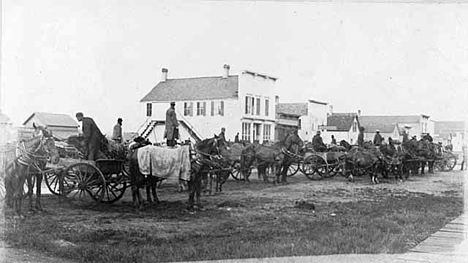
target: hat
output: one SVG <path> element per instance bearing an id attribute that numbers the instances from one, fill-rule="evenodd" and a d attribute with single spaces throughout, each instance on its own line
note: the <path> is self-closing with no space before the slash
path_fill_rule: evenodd
<path id="1" fill-rule="evenodd" d="M 379 133 L 379 129 L 377 129 L 376 132 Z"/>
<path id="2" fill-rule="evenodd" d="M 175 102 L 171 102 L 170 104 L 171 106 L 175 105 Z"/>
<path id="3" fill-rule="evenodd" d="M 76 117 L 83 117 L 84 116 L 82 112 L 78 112 L 77 114 L 76 112 Z"/>

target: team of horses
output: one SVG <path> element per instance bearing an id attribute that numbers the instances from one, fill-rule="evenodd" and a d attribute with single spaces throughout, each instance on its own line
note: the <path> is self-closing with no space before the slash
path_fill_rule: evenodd
<path id="1" fill-rule="evenodd" d="M 255 166 L 260 177 L 267 181 L 266 170 L 270 169 L 275 173 L 275 184 L 287 183 L 287 173 L 290 165 L 304 154 L 305 144 L 296 132 L 292 132 L 282 140 L 271 145 L 253 144 L 236 144 L 228 146 L 224 141 L 215 136 L 201 141 L 190 147 L 190 178 L 182 183 L 188 184 L 188 205 L 189 209 L 201 207 L 200 197 L 207 184 L 214 179 L 216 183 L 216 191 L 222 191 L 222 186 L 227 180 L 234 164 L 240 164 L 240 172 L 246 182 L 249 181 L 250 169 Z M 330 147 L 326 156 L 338 160 L 342 165 L 342 174 L 352 182 L 355 175 L 366 174 L 370 175 L 372 183 L 378 183 L 378 174 L 388 177 L 388 173 L 394 173 L 397 179 L 407 178 L 411 174 L 424 173 L 424 168 L 427 162 L 429 173 L 433 172 L 435 159 L 439 150 L 436 145 L 424 140 L 411 140 L 398 147 L 386 144 L 376 147 L 369 142 L 360 147 L 351 145 L 345 141 L 341 141 L 339 146 Z M 40 195 L 44 168 L 48 161 L 56 165 L 59 160 L 59 154 L 55 145 L 53 136 L 47 129 L 34 125 L 35 132 L 32 138 L 18 142 L 19 156 L 6 167 L 5 185 L 6 191 L 5 202 L 20 216 L 25 182 L 27 182 L 30 207 L 32 210 L 33 176 L 36 180 L 36 209 L 41 210 Z M 159 202 L 156 191 L 157 182 L 164 179 L 140 173 L 140 165 L 137 157 L 140 148 L 149 144 L 147 140 L 139 137 L 134 140 L 134 145 L 129 149 L 124 145 L 109 141 L 102 150 L 105 156 L 115 158 L 127 158 L 129 165 L 129 174 L 132 193 L 132 204 L 140 209 L 143 205 L 143 199 L 139 190 L 146 184 L 147 202 Z M 81 137 L 69 137 L 68 142 L 81 150 L 84 145 Z"/>

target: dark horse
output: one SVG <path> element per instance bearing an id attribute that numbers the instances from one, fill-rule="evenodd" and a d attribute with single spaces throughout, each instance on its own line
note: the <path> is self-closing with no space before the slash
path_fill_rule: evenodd
<path id="1" fill-rule="evenodd" d="M 248 177 L 246 173 L 255 163 L 257 168 L 258 174 L 263 177 L 264 181 L 268 181 L 266 174 L 266 169 L 270 167 L 275 171 L 276 176 L 275 183 L 286 183 L 287 172 L 290 166 L 298 157 L 299 150 L 304 146 L 304 142 L 300 138 L 297 133 L 294 132 L 289 134 L 281 141 L 269 146 L 254 144 L 249 145 L 242 150 L 241 157 L 241 171 L 244 175 L 244 177 L 248 182 Z"/>
<path id="2" fill-rule="evenodd" d="M 433 173 L 434 162 L 437 157 L 437 147 L 432 143 L 426 140 L 420 139 L 422 140 L 410 140 L 404 143 L 403 144 L 403 149 L 407 151 L 412 157 L 411 163 L 408 163 L 409 169 L 414 174 L 418 174 L 420 167 L 421 169 L 421 174 L 425 174 L 424 173 L 426 162 L 428 165 L 428 173 Z"/>
<path id="3" fill-rule="evenodd" d="M 354 180 L 353 174 L 355 174 L 359 171 L 363 171 L 369 173 L 372 183 L 376 184 L 379 182 L 377 178 L 379 170 L 382 166 L 383 162 L 383 157 L 379 150 L 374 146 L 366 143 L 365 147 L 352 147 L 350 151 L 346 153 L 344 160 L 343 174 L 349 178 L 350 182 Z"/>
<path id="4" fill-rule="evenodd" d="M 43 177 L 42 171 L 44 170 L 46 165 L 49 160 L 54 164 L 59 163 L 59 154 L 54 141 L 52 134 L 42 127 L 33 124 L 35 131 L 33 138 L 26 140 L 20 141 L 18 146 L 19 154 L 15 160 L 7 166 L 5 180 L 6 200 L 6 204 L 14 209 L 17 214 L 21 217 L 21 210 L 23 197 L 24 185 L 27 179 L 28 185 L 28 192 L 30 208 L 32 210 L 33 181 L 31 176 L 36 176 L 36 209 L 42 210 L 40 199 L 41 199 L 41 184 Z"/>
<path id="5" fill-rule="evenodd" d="M 203 177 L 206 177 L 210 171 L 210 168 L 208 158 L 214 156 L 219 155 L 218 143 L 218 139 L 216 136 L 199 142 L 195 145 L 195 155 L 190 154 L 190 178 L 188 181 L 189 193 L 188 208 L 190 209 L 196 206 L 200 207 L 200 195 L 202 188 Z M 138 151 L 143 148 L 136 148 L 128 154 L 130 170 L 130 177 L 132 188 L 132 193 L 133 205 L 142 208 L 142 198 L 139 190 L 145 182 L 152 180 L 151 186 L 153 193 L 154 202 L 159 202 L 156 192 L 156 186 L 155 182 L 162 180 L 161 178 L 157 178 L 154 180 L 153 176 L 146 176 L 141 173 L 138 158 Z M 148 202 L 152 202 L 150 194 L 147 191 Z M 159 169 L 156 166 L 155 169 Z"/>

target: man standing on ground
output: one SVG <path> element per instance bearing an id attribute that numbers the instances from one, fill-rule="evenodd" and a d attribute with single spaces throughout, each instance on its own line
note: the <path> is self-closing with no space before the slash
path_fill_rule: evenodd
<path id="1" fill-rule="evenodd" d="M 331 144 L 333 145 L 337 145 L 336 139 L 335 139 L 334 135 L 331 135 Z"/>
<path id="2" fill-rule="evenodd" d="M 234 140 L 235 143 L 239 143 L 240 142 L 239 139 L 239 133 L 237 133 Z"/>
<path id="3" fill-rule="evenodd" d="M 381 135 L 380 134 L 379 130 L 376 130 L 376 133 L 374 137 L 373 144 L 377 146 L 380 146 L 382 143 L 383 139 Z"/>
<path id="4" fill-rule="evenodd" d="M 115 142 L 119 143 L 122 143 L 123 139 L 122 132 L 122 124 L 123 120 L 120 118 L 118 118 L 117 123 L 113 128 L 113 134 L 112 138 Z"/>
<path id="5" fill-rule="evenodd" d="M 83 113 L 80 112 L 76 114 L 77 120 L 82 123 L 82 129 L 84 140 L 85 147 L 85 151 L 84 156 L 86 160 L 91 160 L 93 161 L 97 159 L 100 149 L 101 141 L 104 137 L 100 130 L 92 118 L 88 117 L 84 117 Z"/>
<path id="6" fill-rule="evenodd" d="M 165 133 L 165 137 L 167 141 L 167 146 L 174 146 L 176 145 L 176 141 L 179 137 L 179 133 L 178 128 L 179 124 L 177 118 L 175 110 L 175 102 L 170 102 L 170 107 L 166 112 Z"/>

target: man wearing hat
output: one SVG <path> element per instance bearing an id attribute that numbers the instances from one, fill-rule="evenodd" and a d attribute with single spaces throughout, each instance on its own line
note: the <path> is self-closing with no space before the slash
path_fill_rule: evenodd
<path id="1" fill-rule="evenodd" d="M 167 146 L 174 146 L 176 145 L 176 141 L 179 137 L 178 127 L 179 125 L 176 114 L 175 109 L 175 102 L 171 102 L 170 104 L 170 108 L 166 111 L 166 115 L 165 130 L 164 138 L 166 138 Z"/>
<path id="2" fill-rule="evenodd" d="M 122 118 L 118 118 L 117 120 L 117 124 L 114 125 L 113 130 L 113 134 L 112 138 L 115 142 L 120 143 L 124 142 L 123 141 L 122 128 L 122 122 L 123 122 Z"/>
<path id="3" fill-rule="evenodd" d="M 312 146 L 314 150 L 314 151 L 319 152 L 325 152 L 327 149 L 326 145 L 324 144 L 322 139 L 320 135 L 321 135 L 321 132 L 319 131 L 317 131 L 316 135 L 313 137 L 312 142 Z"/>
<path id="4" fill-rule="evenodd" d="M 380 134 L 379 130 L 377 128 L 376 133 L 373 140 L 373 144 L 377 146 L 380 146 L 382 143 L 383 139 L 381 135 Z"/>
<path id="5" fill-rule="evenodd" d="M 82 129 L 84 140 L 84 149 L 85 147 L 84 158 L 87 160 L 96 160 L 98 156 L 101 144 L 101 140 L 105 139 L 100 130 L 92 118 L 88 117 L 84 117 L 83 113 L 79 112 L 76 115 L 77 120 L 82 123 Z"/>

